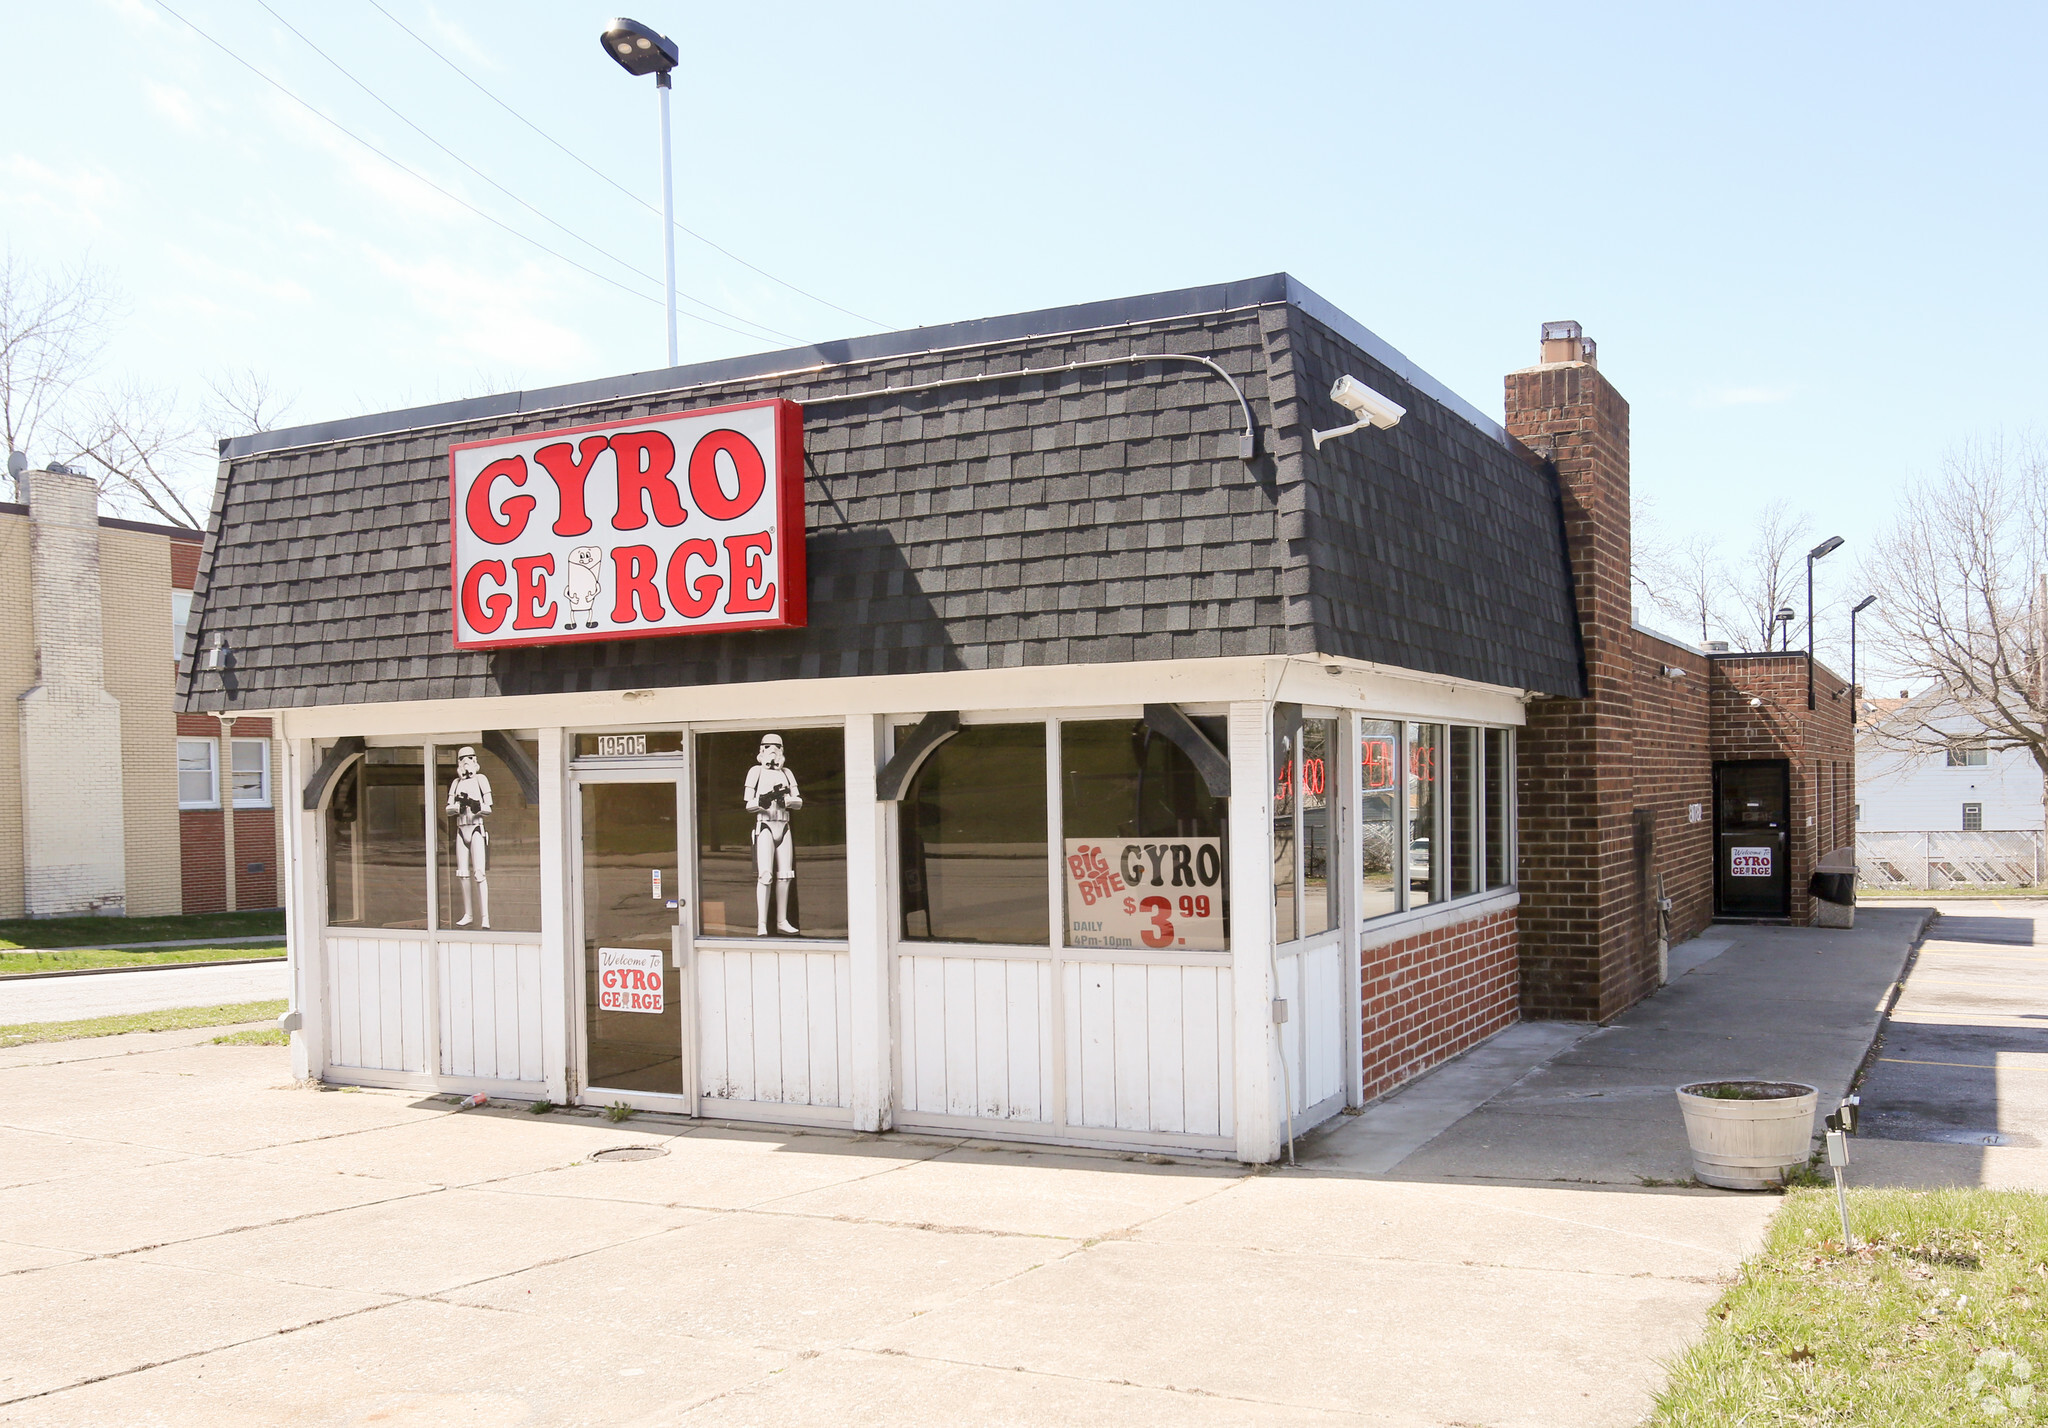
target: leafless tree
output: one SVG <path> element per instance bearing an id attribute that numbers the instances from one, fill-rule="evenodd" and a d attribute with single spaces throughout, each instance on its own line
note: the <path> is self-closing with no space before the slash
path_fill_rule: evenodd
<path id="1" fill-rule="evenodd" d="M 1702 649 L 1717 637 L 1715 632 L 1723 627 L 1723 609 L 1728 597 L 1728 580 L 1721 562 L 1719 545 L 1712 537 L 1698 532 L 1667 547 L 1658 581 L 1657 604 L 1668 617 L 1682 623 L 1689 636 L 1696 628 Z"/>
<path id="2" fill-rule="evenodd" d="M 1905 683 L 1925 684 L 1927 695 L 1871 725 L 1870 736 L 1885 746 L 1935 752 L 1967 741 L 1997 751 L 2024 749 L 2048 778 L 2048 689 L 2044 689 L 2044 621 L 2048 621 L 2048 453 L 2038 441 L 1994 438 L 1968 443 L 1948 453 L 1935 475 L 1910 485 L 1895 520 L 1864 565 L 1865 580 L 1879 598 L 1870 635 L 1882 667 Z"/>
<path id="3" fill-rule="evenodd" d="M 132 383 L 109 391 L 83 394 L 59 423 L 69 463 L 83 463 L 98 483 L 103 501 L 114 510 L 152 513 L 167 523 L 199 529 L 206 507 L 201 476 L 204 448 L 196 429 L 180 412 L 175 395 Z"/>
<path id="4" fill-rule="evenodd" d="M 1766 506 L 1756 521 L 1751 542 L 1730 573 L 1726 587 L 1730 605 L 1726 628 L 1746 648 L 1769 650 L 1777 630 L 1776 611 L 1789 605 L 1796 609 L 1803 598 L 1802 545 L 1808 522 L 1781 500 Z"/>
<path id="5" fill-rule="evenodd" d="M 209 383 L 210 397 L 202 413 L 203 422 L 216 439 L 271 430 L 294 405 L 295 397 L 280 393 L 270 378 L 253 366 L 229 370 L 218 375 Z"/>
<path id="6" fill-rule="evenodd" d="M 69 270 L 45 271 L 16 258 L 11 248 L 0 253 L 0 436 L 7 448 L 38 456 L 29 449 L 92 370 L 103 350 L 119 305 L 110 284 L 95 268 L 83 263 Z"/>

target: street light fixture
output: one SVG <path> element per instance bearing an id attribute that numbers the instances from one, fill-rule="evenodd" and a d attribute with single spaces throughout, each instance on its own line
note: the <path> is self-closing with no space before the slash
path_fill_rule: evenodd
<path id="1" fill-rule="evenodd" d="M 1789 625 L 1796 618 L 1796 613 L 1792 607 L 1780 607 L 1776 612 L 1774 622 L 1781 626 L 1781 651 L 1789 647 Z M 1765 644 L 1768 651 L 1768 637 Z"/>
<path id="2" fill-rule="evenodd" d="M 679 50 L 673 41 L 637 21 L 621 17 L 614 20 L 601 37 L 606 53 L 632 76 L 654 75 L 659 99 L 663 209 L 663 234 L 666 284 L 667 362 L 671 368 L 678 364 L 672 172 L 669 103 L 672 71 L 679 62 Z"/>
<path id="3" fill-rule="evenodd" d="M 1851 676 L 1850 680 L 1851 720 L 1852 724 L 1858 722 L 1858 703 L 1856 621 L 1861 612 L 1873 605 L 1878 600 L 1874 594 L 1866 597 L 1851 609 L 1850 613 L 1851 631 Z"/>
<path id="4" fill-rule="evenodd" d="M 1815 709 L 1813 662 L 1814 649 L 1813 590 L 1813 566 L 1816 561 L 1830 554 L 1844 543 L 1843 537 L 1833 535 L 1808 553 L 1806 562 L 1807 588 L 1807 706 L 1810 713 Z"/>

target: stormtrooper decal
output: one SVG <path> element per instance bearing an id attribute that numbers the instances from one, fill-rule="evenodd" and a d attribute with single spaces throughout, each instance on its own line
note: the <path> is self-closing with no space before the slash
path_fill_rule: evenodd
<path id="1" fill-rule="evenodd" d="M 490 928 L 487 876 L 488 833 L 483 819 L 493 810 L 491 784 L 481 772 L 474 747 L 464 746 L 458 750 L 456 777 L 451 781 L 445 812 L 452 817 L 456 865 L 455 875 L 462 888 L 463 911 L 455 926 L 468 926 L 475 915 L 481 928 Z M 474 906 L 470 883 L 474 878 Z"/>
<path id="2" fill-rule="evenodd" d="M 584 629 L 595 629 L 598 625 L 594 608 L 601 596 L 603 584 L 601 566 L 604 551 L 598 545 L 586 545 L 570 550 L 566 572 L 564 597 L 570 613 L 562 628 L 573 629 L 581 616 Z"/>
<path id="3" fill-rule="evenodd" d="M 784 766 L 784 743 L 780 734 L 763 734 L 755 766 L 748 772 L 744 787 L 744 806 L 756 815 L 753 841 L 757 873 L 757 935 L 767 936 L 771 882 L 775 891 L 776 925 L 784 934 L 798 935 L 798 929 L 789 921 L 788 910 L 791 884 L 794 878 L 791 813 L 803 805 L 794 775 Z"/>

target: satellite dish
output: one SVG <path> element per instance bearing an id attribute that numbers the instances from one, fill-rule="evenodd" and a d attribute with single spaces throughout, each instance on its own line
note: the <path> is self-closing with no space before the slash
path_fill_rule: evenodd
<path id="1" fill-rule="evenodd" d="M 10 478 L 19 478 L 28 468 L 29 460 L 25 453 L 18 450 L 10 449 L 7 459 L 7 471 Z"/>

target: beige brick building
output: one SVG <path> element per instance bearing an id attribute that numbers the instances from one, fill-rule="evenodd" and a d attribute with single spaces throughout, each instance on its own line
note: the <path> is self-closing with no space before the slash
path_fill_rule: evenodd
<path id="1" fill-rule="evenodd" d="M 0 918 L 93 914 L 165 915 L 190 910 L 183 863 L 196 854 L 213 869 L 204 882 L 219 886 L 220 848 L 191 848 L 190 812 L 181 812 L 179 730 L 173 704 L 178 644 L 198 553 L 199 533 L 100 516 L 92 480 L 63 473 L 31 472 L 24 478 L 26 504 L 0 504 L 0 595 L 13 615 L 0 624 L 0 685 L 14 709 L 0 720 Z M 260 764 L 262 779 L 212 779 L 214 805 L 226 783 L 239 820 L 273 820 L 268 738 L 255 750 L 237 737 L 216 759 L 215 769 Z M 207 752 L 188 737 L 187 762 Z M 187 811 L 207 794 L 186 792 Z M 255 857 L 273 858 L 267 837 Z M 272 894 L 242 906 L 272 906 Z M 223 905 L 217 891 L 203 901 Z"/>

